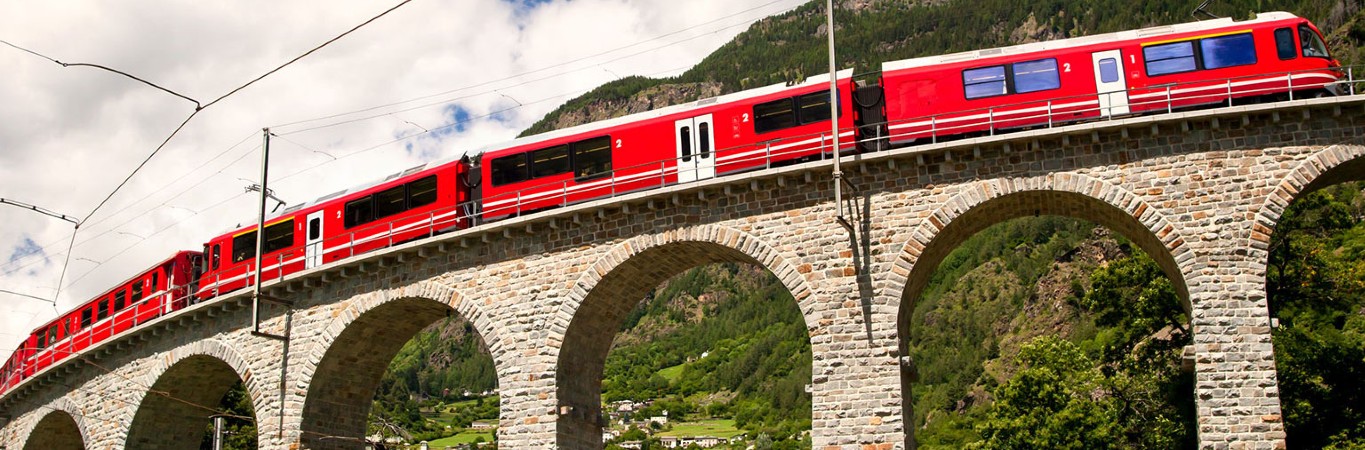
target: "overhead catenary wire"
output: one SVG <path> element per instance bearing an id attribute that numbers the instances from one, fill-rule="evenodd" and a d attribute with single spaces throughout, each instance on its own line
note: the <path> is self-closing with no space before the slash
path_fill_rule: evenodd
<path id="1" fill-rule="evenodd" d="M 315 52 L 411 2 L 411 0 L 404 0 L 394 6 L 350 29 L 238 87 L 223 95 L 201 106 L 199 102 L 126 73 L 98 65 L 80 64 L 102 68 L 124 75 L 195 103 L 196 107 L 176 129 L 171 132 L 134 170 L 83 218 L 80 222 L 86 222 L 92 217 L 111 199 L 186 126 L 199 112 L 217 103 Z M 63 63 L 55 59 L 4 41 L 0 41 L 10 46 L 67 67 L 72 65 Z"/>
<path id="2" fill-rule="evenodd" d="M 411 0 L 406 0 L 363 23 L 328 41 L 272 70 L 212 101 L 200 107 L 197 107 L 195 112 L 191 114 L 145 159 L 131 174 L 102 201 L 86 217 L 86 221 L 95 216 L 109 201 L 115 195 L 161 150 L 192 120 L 197 112 L 219 102 L 235 93 L 297 61 L 356 30 L 404 5 Z M 779 0 L 770 2 L 732 14 L 708 21 L 701 24 L 685 28 L 661 35 L 629 45 L 597 53 L 574 61 L 570 61 L 524 73 L 517 76 L 522 76 L 558 67 L 562 67 L 573 63 L 593 58 L 658 40 L 690 30 L 721 21 L 725 19 L 737 16 L 782 2 L 782 0 Z M 470 121 L 462 121 L 432 129 L 425 129 L 424 127 L 418 126 L 420 128 L 424 128 L 423 134 L 405 136 L 401 138 L 354 152 L 340 157 L 343 158 L 375 149 L 393 143 L 438 131 L 469 122 Z M 609 60 L 608 62 L 617 61 L 634 56 L 700 38 L 706 35 L 701 35 L 663 45 Z M 300 146 L 311 151 L 321 153 L 335 160 L 339 158 L 329 153 L 318 151 L 304 145 L 291 140 L 290 142 Z M 508 108 L 475 118 L 479 119 L 498 115 L 515 108 Z M 713 34 L 723 30 L 743 25 L 748 25 L 752 21 L 747 21 L 744 23 L 725 27 L 708 32 Z M 596 65 L 561 73 L 560 75 L 574 72 L 575 71 L 588 70 L 599 66 L 606 63 L 594 63 Z M 180 194 L 158 206 L 164 206 L 171 201 L 189 191 L 183 189 Z M 68 286 L 73 285 L 91 272 L 87 271 L 85 274 L 73 281 Z M 118 225 L 121 226 L 137 219 L 134 217 Z M 104 236 L 118 227 L 100 233 L 100 236 Z M 128 251 L 128 247 L 123 250 L 114 256 L 120 255 Z M 73 248 L 75 244 L 74 232 L 71 240 Z M 88 239 L 80 241 L 81 245 L 93 239 Z M 156 233 L 164 231 L 170 227 L 159 229 Z M 207 180 L 201 180 L 196 186 L 203 184 Z M 69 260 L 72 250 L 68 250 L 67 255 Z M 522 106 L 518 100 L 514 99 L 512 100 Z M 297 172 L 288 176 L 296 176 L 299 172 Z M 486 84 L 496 82 L 497 80 L 484 83 Z M 176 225 L 184 222 L 183 220 L 176 223 Z M 312 170 L 310 168 L 300 172 Z M 549 97 L 551 98 L 562 97 L 560 96 Z M 499 92 L 498 95 L 506 95 Z M 96 223 L 102 223 L 102 220 Z M 499 89 L 505 89 L 505 87 Z"/>
<path id="3" fill-rule="evenodd" d="M 280 127 L 337 117 L 355 113 L 383 108 L 389 106 L 399 105 L 460 91 L 491 84 L 501 81 L 513 79 L 527 75 L 532 74 L 559 67 L 561 67 L 618 51 L 641 45 L 685 32 L 722 21 L 726 19 L 739 16 L 790 0 L 775 0 L 770 2 L 740 11 L 698 24 L 673 31 L 627 45 L 604 51 L 573 60 L 525 72 L 509 77 L 484 82 L 444 92 L 388 104 L 345 113 L 335 114 L 314 119 L 310 119 L 277 126 Z M 352 32 L 407 3 L 406 0 L 363 23 L 299 56 L 242 86 L 217 99 L 205 105 L 201 109 L 205 108 L 220 101 L 230 95 L 270 74 L 275 72 L 294 62 Z M 122 183 L 94 210 L 86 217 L 86 221 L 90 219 L 100 207 L 101 207 L 127 183 L 152 157 L 163 148 L 165 144 L 163 141 L 163 145 L 158 147 L 136 170 Z M 705 36 L 705 34 L 698 36 L 649 49 L 643 52 L 638 52 L 608 61 L 596 64 L 598 65 L 616 61 L 652 51 L 675 45 Z M 206 178 L 189 188 L 179 190 L 179 194 L 170 200 L 157 206 L 166 206 L 166 203 L 182 196 L 207 182 Z M 83 245 L 111 232 L 113 230 L 107 230 L 91 238 L 83 239 L 76 243 L 76 245 Z M 294 141 L 290 140 L 291 143 L 298 145 L 314 152 L 321 153 L 336 160 L 336 156 L 326 152 L 319 151 Z M 509 87 L 515 87 L 538 81 L 542 81 L 551 77 L 542 78 L 521 83 L 515 85 L 500 87 L 489 92 L 495 92 L 499 89 L 505 89 Z M 202 168 L 208 162 L 184 174 L 175 181 L 162 186 L 163 188 L 175 183 L 182 179 L 191 175 L 193 171 Z M 750 19 L 741 24 L 732 25 L 708 32 L 713 33 L 741 25 L 746 25 L 757 19 Z M 553 76 L 561 76 L 567 74 L 589 69 L 589 67 L 562 72 Z M 138 219 L 140 217 L 135 215 L 114 227 L 119 227 Z M 781 12 L 789 11 L 802 5 L 799 1 L 796 6 L 785 7 Z M 43 246 L 44 249 L 49 248 L 61 241 L 55 241 Z M 45 59 L 52 60 L 44 55 L 29 51 L 37 56 L 41 57 Z M 244 142 L 254 136 L 254 132 L 241 140 Z M 396 112 L 381 114 L 373 117 L 380 117 L 390 114 L 404 111 L 394 111 Z M 93 224 L 100 224 L 105 222 L 106 218 L 94 222 Z M 433 106 L 429 104 L 412 109 L 418 109 L 422 107 Z M 311 130 L 311 129 L 292 132 L 289 134 Z M 660 72 L 661 73 L 668 73 L 678 69 Z M 19 47 L 15 47 L 21 50 L 28 51 L 28 50 Z M 118 211 L 123 212 L 133 206 Z M 174 136 L 172 135 L 165 140 L 168 141 Z M 219 156 L 209 159 L 210 162 Z M 3 265 L 10 265 L 14 262 L 10 262 Z M 150 196 L 142 198 L 144 200 L 151 197 Z M 281 137 L 279 133 L 274 136 Z M 21 266 L 26 267 L 32 263 Z M 765 13 L 764 18 L 770 13 Z M 518 102 L 514 98 L 513 102 Z M 190 121 L 187 117 L 186 122 Z M 499 92 L 500 95 L 506 95 Z M 485 93 L 474 94 L 481 95 Z M 92 224 L 83 224 L 88 226 Z"/>
<path id="4" fill-rule="evenodd" d="M 123 181 L 82 220 L 82 223 L 94 215 L 153 158 L 201 111 L 212 106 L 263 79 L 340 39 L 411 2 L 413 0 L 404 0 L 394 6 L 329 40 L 317 46 L 215 99 L 197 108 L 159 145 Z"/>
<path id="5" fill-rule="evenodd" d="M 57 64 L 63 67 L 90 67 L 112 72 L 137 81 L 162 91 L 191 102 L 195 104 L 197 110 L 203 108 L 197 100 L 184 95 L 126 72 L 111 68 L 103 65 L 90 63 L 66 63 L 45 55 L 36 51 L 25 48 L 1 39 L 0 42 L 11 47 L 47 60 Z"/>
<path id="6" fill-rule="evenodd" d="M 198 166 L 182 173 L 180 177 L 154 188 L 155 192 L 165 192 L 172 186 L 194 175 L 202 169 L 230 152 L 256 135 L 254 130 L 232 146 L 210 158 Z M 82 224 L 86 230 L 100 225 L 116 217 L 121 213 L 132 209 L 142 203 L 153 198 L 155 194 L 149 194 L 110 215 L 103 218 Z M 158 205 L 145 211 L 162 207 L 183 208 L 169 205 L 169 203 L 193 191 L 198 187 L 210 181 L 210 177 L 201 177 L 197 183 L 188 187 L 171 190 L 175 195 Z M 135 214 L 124 221 L 110 227 L 110 229 L 78 241 L 76 246 L 80 246 L 113 232 L 117 229 L 135 220 L 143 218 L 141 214 Z M 6 268 L 12 270 L 17 270 L 29 267 L 31 263 L 18 266 L 13 265 L 29 257 L 25 257 L 0 264 L 0 268 Z M 40 247 L 41 250 L 46 250 L 67 240 L 67 235 L 59 239 L 48 243 Z M 219 169 L 216 173 L 220 173 L 245 157 L 248 153 L 230 163 L 223 169 Z"/>

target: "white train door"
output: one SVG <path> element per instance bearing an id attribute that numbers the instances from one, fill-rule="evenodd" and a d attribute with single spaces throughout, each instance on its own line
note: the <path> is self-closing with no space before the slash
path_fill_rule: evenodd
<path id="1" fill-rule="evenodd" d="M 322 239 L 323 233 L 323 222 L 324 210 L 320 210 L 312 213 L 307 216 L 306 233 L 305 260 L 305 266 L 307 270 L 315 267 L 321 265 L 322 261 L 323 251 Z"/>
<path id="2" fill-rule="evenodd" d="M 1121 52 L 1117 50 L 1092 53 L 1099 103 L 1100 113 L 1102 117 L 1127 114 L 1130 112 L 1129 103 Z"/>
<path id="3" fill-rule="evenodd" d="M 688 119 L 682 119 L 675 122 L 675 132 L 677 148 L 677 167 L 679 183 L 683 183 L 715 177 L 715 147 L 712 115 L 708 114 Z"/>

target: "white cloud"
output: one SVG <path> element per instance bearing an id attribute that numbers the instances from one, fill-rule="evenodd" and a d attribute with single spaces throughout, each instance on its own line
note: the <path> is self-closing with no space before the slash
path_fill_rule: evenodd
<path id="1" fill-rule="evenodd" d="M 617 77 L 687 68 L 744 29 L 743 23 L 796 6 L 801 0 L 713 0 L 680 2 L 668 0 L 425 0 L 413 2 L 200 113 L 138 176 L 82 227 L 58 303 L 64 312 L 180 249 L 197 249 L 206 238 L 253 219 L 254 197 L 243 194 L 243 187 L 258 177 L 260 128 L 475 87 L 343 118 L 380 117 L 296 134 L 289 133 L 340 119 L 274 128 L 286 138 L 272 142 L 272 189 L 291 203 L 303 202 L 420 163 L 506 140 L 569 98 Z M 122 70 L 206 103 L 391 6 L 364 1 L 311 2 L 148 0 L 139 2 L 6 2 L 0 5 L 0 38 L 67 62 L 97 63 Z M 65 68 L 21 51 L 0 46 L 0 100 L 0 195 L 83 218 L 193 110 L 191 103 L 114 74 L 86 67 Z M 0 205 L 0 288 L 48 298 L 55 290 L 71 229 L 70 224 L 11 207 Z M 50 304 L 0 292 L 0 351 L 7 355 L 29 330 L 57 316 Z M 476 119 L 456 129 L 398 142 L 397 138 L 451 125 L 455 108 Z M 697 28 L 583 61 L 575 61 L 689 27 Z M 15 251 L 42 254 L 8 263 Z M 525 105 L 492 118 L 479 118 L 519 104 Z"/>

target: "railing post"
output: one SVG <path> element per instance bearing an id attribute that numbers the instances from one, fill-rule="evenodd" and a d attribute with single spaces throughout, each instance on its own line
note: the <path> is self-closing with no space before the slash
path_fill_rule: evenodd
<path id="1" fill-rule="evenodd" d="M 1287 79 L 1288 93 L 1290 101 L 1294 100 L 1293 81 L 1292 73 L 1287 73 L 1286 77 Z"/>
<path id="2" fill-rule="evenodd" d="M 931 143 L 937 143 L 937 131 L 936 122 L 937 116 L 931 116 Z"/>
<path id="3" fill-rule="evenodd" d="M 352 233 L 348 233 L 348 237 L 349 243 L 348 247 L 349 249 L 349 256 L 353 257 L 356 253 L 355 246 L 355 232 L 350 232 Z"/>
<path id="4" fill-rule="evenodd" d="M 765 145 L 765 169 L 770 169 L 772 166 L 771 142 L 767 142 Z"/>
<path id="5" fill-rule="evenodd" d="M 1355 81 L 1353 77 L 1353 67 L 1348 67 L 1347 70 L 1348 74 L 1348 78 L 1349 94 L 1351 95 L 1355 95 Z"/>
<path id="6" fill-rule="evenodd" d="M 1053 128 L 1053 105 L 1050 99 L 1047 104 L 1048 128 Z"/>
<path id="7" fill-rule="evenodd" d="M 988 117 L 989 135 L 993 136 L 995 131 L 994 126 L 993 108 L 988 109 Z"/>
<path id="8" fill-rule="evenodd" d="M 1171 86 L 1166 86 L 1166 99 L 1168 114 L 1173 112 L 1173 106 L 1172 101 L 1173 103 L 1172 95 Z"/>
<path id="9" fill-rule="evenodd" d="M 393 223 L 391 220 L 388 224 L 388 228 L 387 239 L 388 243 L 387 246 L 390 247 L 393 245 Z"/>
<path id="10" fill-rule="evenodd" d="M 1226 79 L 1226 90 L 1228 106 L 1233 106 L 1233 97 L 1232 92 L 1231 79 Z"/>
<path id="11" fill-rule="evenodd" d="M 434 236 L 434 228 L 436 224 L 434 216 L 435 210 L 429 212 L 429 237 Z"/>
<path id="12" fill-rule="evenodd" d="M 562 182 L 561 190 L 562 192 L 562 198 L 561 207 L 567 207 L 567 180 Z"/>

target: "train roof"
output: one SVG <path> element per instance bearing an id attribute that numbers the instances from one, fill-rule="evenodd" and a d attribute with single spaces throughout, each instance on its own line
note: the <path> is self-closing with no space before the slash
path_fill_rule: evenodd
<path id="1" fill-rule="evenodd" d="M 1254 19 L 1239 21 L 1228 18 L 1223 18 L 1131 30 L 1010 46 L 931 56 L 882 63 L 882 72 L 908 69 L 998 56 L 1022 54 L 1097 44 L 1107 42 L 1124 41 L 1159 35 L 1175 34 L 1221 28 L 1236 25 L 1249 25 L 1298 18 L 1292 13 L 1278 11 L 1274 12 L 1259 13 Z"/>
<path id="2" fill-rule="evenodd" d="M 467 152 L 470 157 L 493 151 L 535 143 L 592 131 L 614 127 L 628 123 L 661 117 L 685 111 L 696 107 L 727 103 L 768 95 L 790 89 L 828 84 L 828 73 L 811 76 L 799 83 L 781 83 L 708 98 L 614 118 L 547 132 L 487 146 Z M 853 68 L 836 71 L 836 77 L 841 80 L 852 78 Z"/>

